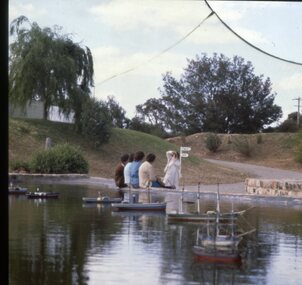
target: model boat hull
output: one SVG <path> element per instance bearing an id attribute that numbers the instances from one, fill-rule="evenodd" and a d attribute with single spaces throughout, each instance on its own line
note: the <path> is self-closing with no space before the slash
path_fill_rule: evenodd
<path id="1" fill-rule="evenodd" d="M 120 203 L 122 202 L 122 198 L 118 198 L 102 197 L 84 197 L 82 198 L 83 202 L 88 203 L 100 203 L 107 204 L 116 203 Z"/>
<path id="2" fill-rule="evenodd" d="M 220 248 L 237 248 L 242 238 L 240 237 L 232 237 L 228 235 L 224 236 L 221 235 L 220 237 L 219 235 L 214 238 L 201 238 L 201 245 L 205 246 L 203 247 Z"/>
<path id="3" fill-rule="evenodd" d="M 192 222 L 214 222 L 218 221 L 216 215 L 201 214 L 183 213 L 167 213 L 167 218 L 172 221 L 176 221 L 185 222 L 185 221 Z M 220 215 L 219 216 L 219 220 L 221 223 L 230 221 L 235 220 L 238 218 L 239 214 L 233 214 L 235 215 L 229 214 L 222 214 Z"/>
<path id="4" fill-rule="evenodd" d="M 238 251 L 237 250 L 233 251 L 229 251 L 225 250 L 226 251 L 213 250 L 211 251 L 199 246 L 193 246 L 193 251 L 197 258 L 199 260 L 207 262 L 220 263 L 240 263 L 241 261 L 241 257 Z"/>
<path id="5" fill-rule="evenodd" d="M 8 193 L 11 194 L 17 194 L 17 195 L 21 194 L 25 194 L 29 191 L 27 190 L 29 189 L 20 187 L 16 186 L 18 187 L 9 187 L 8 189 Z"/>
<path id="6" fill-rule="evenodd" d="M 27 198 L 30 199 L 48 199 L 55 198 L 55 199 L 59 197 L 59 193 L 55 192 L 34 192 L 26 194 Z"/>
<path id="7" fill-rule="evenodd" d="M 166 209 L 166 203 L 119 203 L 112 203 L 111 205 L 116 208 L 120 211 L 165 211 Z"/>

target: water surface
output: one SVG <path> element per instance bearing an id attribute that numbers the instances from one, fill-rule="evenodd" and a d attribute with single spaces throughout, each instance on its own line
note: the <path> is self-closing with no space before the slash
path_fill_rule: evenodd
<path id="1" fill-rule="evenodd" d="M 29 200 L 23 196 L 9 196 L 9 285 L 38 284 L 48 285 L 62 284 L 66 285 L 83 284 L 141 284 L 145 285 L 166 284 L 283 284 L 302 284 L 302 209 L 283 206 L 259 205 L 245 214 L 245 219 L 251 226 L 256 227 L 257 231 L 243 240 L 240 245 L 242 260 L 242 264 L 220 264 L 199 262 L 191 249 L 195 243 L 198 224 L 168 223 L 164 213 L 138 213 L 116 212 L 108 205 L 83 205 L 81 198 L 85 196 L 95 197 L 100 188 L 93 186 L 38 185 L 42 191 L 52 190 L 60 192 L 60 198 L 52 200 Z M 241 202 L 237 199 L 233 206 L 235 210 L 241 210 L 253 206 L 252 202 Z M 201 210 L 215 209 L 215 200 L 201 200 Z M 231 204 L 221 197 L 221 209 L 230 209 Z M 119 195 L 113 191 L 105 190 L 107 194 L 113 197 Z M 194 210 L 195 204 L 185 204 L 189 210 Z M 33 185 L 29 187 L 33 191 L 37 185 Z"/>

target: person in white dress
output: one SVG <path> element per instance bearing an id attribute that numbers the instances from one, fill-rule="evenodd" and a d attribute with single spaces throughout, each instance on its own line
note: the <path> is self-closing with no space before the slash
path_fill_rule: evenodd
<path id="1" fill-rule="evenodd" d="M 167 160 L 167 164 L 164 170 L 165 174 L 165 175 L 163 179 L 165 186 L 168 186 L 178 189 L 179 185 L 180 171 L 180 165 L 179 154 L 178 152 L 169 150 L 169 151 L 166 152 Z"/>

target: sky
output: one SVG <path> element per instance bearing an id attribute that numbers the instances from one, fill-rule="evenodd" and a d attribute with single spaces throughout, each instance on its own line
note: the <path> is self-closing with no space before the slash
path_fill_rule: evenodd
<path id="1" fill-rule="evenodd" d="M 208 1 L 210 5 L 220 18 L 238 34 L 253 45 L 275 56 L 301 64 L 293 64 L 268 56 L 249 46 L 224 27 L 215 15 L 203 21 L 211 12 L 203 0 L 185 0 L 65 0 L 41 1 L 35 0 L 9 0 L 9 22 L 22 15 L 26 16 L 31 22 L 36 22 L 42 28 L 60 26 L 63 34 L 69 34 L 74 41 L 90 48 L 93 55 L 95 75 L 94 79 L 95 85 L 91 93 L 98 99 L 106 100 L 108 96 L 113 96 L 126 111 L 126 116 L 131 119 L 135 116 L 135 107 L 151 98 L 159 98 L 163 82 L 163 75 L 170 71 L 174 77 L 179 79 L 189 59 L 193 59 L 202 53 L 206 53 L 209 57 L 216 53 L 232 58 L 236 55 L 244 58 L 245 62 L 250 61 L 254 67 L 254 74 L 269 77 L 272 83 L 272 91 L 276 93 L 275 104 L 282 106 L 283 116 L 281 121 L 287 118 L 288 113 L 297 112 L 298 97 L 302 97 L 302 2 L 262 1 Z M 194 32 L 184 39 L 194 28 Z"/>

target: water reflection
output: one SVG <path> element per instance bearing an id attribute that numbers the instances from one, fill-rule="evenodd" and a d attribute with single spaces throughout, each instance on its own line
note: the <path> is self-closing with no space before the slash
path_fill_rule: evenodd
<path id="1" fill-rule="evenodd" d="M 242 240 L 240 247 L 242 261 L 241 265 L 209 263 L 198 260 L 191 249 L 195 243 L 198 224 L 168 223 L 164 213 L 128 212 L 114 212 L 110 205 L 96 204 L 98 205 L 83 204 L 81 198 L 85 196 L 95 197 L 100 189 L 96 187 L 66 186 L 49 185 L 55 191 L 60 192 L 60 198 L 56 200 L 28 200 L 24 197 L 9 197 L 9 283 L 14 285 L 25 284 L 121 284 L 186 284 L 300 284 L 302 268 L 299 258 L 302 253 L 302 210 L 283 207 L 259 207 L 247 213 L 245 219 L 257 228 L 256 234 Z M 201 200 L 201 209 L 205 211 L 214 207 L 215 200 Z M 253 204 L 249 203 L 236 203 L 235 208 L 239 210 L 246 209 Z M 185 209 L 194 211 L 195 205 L 187 203 Z M 175 208 L 174 200 L 169 198 L 169 209 Z M 104 194 L 114 197 L 117 193 L 106 190 Z M 226 210 L 231 208 L 230 202 L 222 203 Z M 44 184 L 43 191 L 48 190 Z"/>

